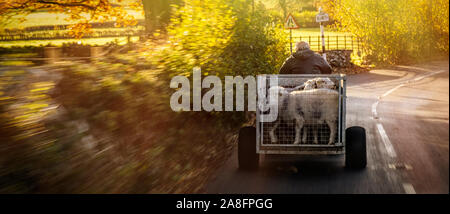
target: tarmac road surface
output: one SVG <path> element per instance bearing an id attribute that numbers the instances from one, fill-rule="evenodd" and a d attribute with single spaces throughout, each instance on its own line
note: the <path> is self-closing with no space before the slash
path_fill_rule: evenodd
<path id="1" fill-rule="evenodd" d="M 405 193 L 409 194 L 420 193 L 449 193 L 449 61 L 443 61 L 435 62 L 412 66 L 398 66 L 388 69 L 373 70 L 368 73 L 348 76 L 347 101 L 347 128 L 354 125 L 365 127 L 367 136 L 367 150 L 368 164 L 365 170 L 351 170 L 344 168 L 344 156 L 308 157 L 289 157 L 269 158 L 261 155 L 260 168 L 256 171 L 243 171 L 238 169 L 237 150 L 219 170 L 213 181 L 207 185 L 206 193 L 338 193 Z"/>

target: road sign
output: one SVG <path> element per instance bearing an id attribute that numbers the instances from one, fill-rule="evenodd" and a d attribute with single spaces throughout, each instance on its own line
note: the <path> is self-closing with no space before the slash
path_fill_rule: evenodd
<path id="1" fill-rule="evenodd" d="M 300 28 L 300 27 L 293 16 L 291 15 L 293 14 L 289 14 L 286 19 L 285 24 L 285 29 L 296 29 Z"/>
<path id="2" fill-rule="evenodd" d="M 319 12 L 316 16 L 316 22 L 320 23 L 321 38 L 322 46 L 322 51 L 323 57 L 326 61 L 325 43 L 324 28 L 324 27 L 322 23 L 325 22 L 329 21 L 329 15 L 326 13 L 324 13 L 322 7 L 319 8 Z"/>
<path id="3" fill-rule="evenodd" d="M 325 13 L 320 13 L 316 15 L 316 22 L 324 22 L 329 21 L 329 15 Z"/>

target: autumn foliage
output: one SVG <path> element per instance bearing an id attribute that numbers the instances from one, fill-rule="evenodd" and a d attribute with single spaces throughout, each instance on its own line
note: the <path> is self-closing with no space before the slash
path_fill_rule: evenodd
<path id="1" fill-rule="evenodd" d="M 68 15 L 68 19 L 76 21 L 70 28 L 72 35 L 77 38 L 81 38 L 85 34 L 90 32 L 91 28 L 90 23 L 96 22 L 115 21 L 117 27 L 136 25 L 137 23 L 134 17 L 126 12 L 125 8 L 142 8 L 141 1 L 137 0 L 54 0 L 0 0 L 0 22 L 6 22 L 12 17 L 16 15 L 26 15 L 37 11 L 44 10 L 48 12 L 64 14 Z"/>
<path id="2" fill-rule="evenodd" d="M 386 0 L 367 0 L 363 1 L 355 0 L 326 0 L 321 3 L 338 23 L 337 27 L 343 31 L 349 32 L 358 37 L 363 41 L 363 47 L 365 50 L 366 59 L 374 63 L 384 63 L 395 64 L 425 60 L 438 55 L 448 55 L 449 47 L 449 0 L 400 0 L 396 1 Z"/>

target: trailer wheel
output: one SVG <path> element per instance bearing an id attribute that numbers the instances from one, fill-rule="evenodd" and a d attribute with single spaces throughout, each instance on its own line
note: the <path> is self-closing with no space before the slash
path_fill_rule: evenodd
<path id="1" fill-rule="evenodd" d="M 346 167 L 356 169 L 360 169 L 365 168 L 367 164 L 366 143 L 366 136 L 365 129 L 362 127 L 355 126 L 347 128 L 345 132 L 346 136 L 346 143 L 345 148 L 346 152 L 345 159 L 345 163 Z"/>
<path id="2" fill-rule="evenodd" d="M 239 130 L 238 146 L 238 160 L 239 168 L 242 169 L 249 170 L 253 169 L 257 169 L 259 164 L 259 154 L 256 153 L 256 128 L 254 127 L 244 127 Z"/>

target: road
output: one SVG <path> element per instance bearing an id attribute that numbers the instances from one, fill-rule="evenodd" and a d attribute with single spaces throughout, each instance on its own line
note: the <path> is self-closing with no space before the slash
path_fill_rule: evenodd
<path id="1" fill-rule="evenodd" d="M 449 67 L 448 60 L 413 66 L 398 66 L 388 69 L 373 70 L 368 73 L 348 76 L 347 127 L 358 125 L 366 128 L 367 142 L 368 166 L 363 170 L 351 170 L 344 168 L 344 156 L 310 157 L 268 158 L 261 156 L 260 168 L 256 171 L 243 171 L 238 169 L 237 158 L 237 150 L 218 171 L 215 179 L 208 184 L 206 189 L 207 193 L 326 193 L 397 193 L 401 194 L 430 193 L 449 193 Z"/>

